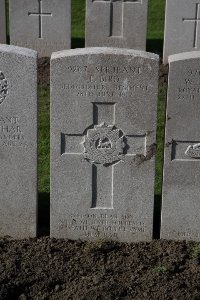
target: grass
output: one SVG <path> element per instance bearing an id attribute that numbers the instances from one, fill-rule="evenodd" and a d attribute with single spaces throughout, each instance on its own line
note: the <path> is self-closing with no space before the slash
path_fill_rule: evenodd
<path id="1" fill-rule="evenodd" d="M 164 274 L 168 272 L 169 270 L 167 267 L 163 266 L 159 266 L 155 268 L 154 267 L 154 272 L 161 274 Z"/>
<path id="2" fill-rule="evenodd" d="M 192 254 L 194 258 L 200 258 L 200 244 L 196 245 L 192 250 Z"/>

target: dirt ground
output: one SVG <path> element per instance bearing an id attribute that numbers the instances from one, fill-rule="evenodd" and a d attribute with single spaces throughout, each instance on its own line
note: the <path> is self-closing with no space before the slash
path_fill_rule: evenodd
<path id="1" fill-rule="evenodd" d="M 200 244 L 192 242 L 179 242 L 160 240 L 154 240 L 149 243 L 133 243 L 129 244 L 110 242 L 98 242 L 94 243 L 77 241 L 51 239 L 47 236 L 42 238 L 17 241 L 6 238 L 0 239 L 0 300 L 26 300 L 30 299 L 79 300 L 140 300 L 157 299 L 186 300 L 200 300 Z M 44 87 L 49 87 L 49 59 L 39 59 L 38 82 Z M 160 85 L 167 86 L 167 78 L 168 68 L 160 65 Z"/>
<path id="2" fill-rule="evenodd" d="M 0 239 L 0 299 L 15 300 L 39 299 L 94 300 L 116 300 L 125 299 L 129 300 L 158 299 L 170 299 L 174 300 L 178 299 L 182 300 L 187 299 L 200 299 L 200 268 L 199 249 L 198 245 L 193 242 L 176 242 L 160 240 L 155 240 L 149 243 L 134 243 L 130 244 L 107 242 L 88 243 L 77 241 L 49 239 L 47 236 L 39 239 L 34 239 L 19 241 L 4 239 Z"/>

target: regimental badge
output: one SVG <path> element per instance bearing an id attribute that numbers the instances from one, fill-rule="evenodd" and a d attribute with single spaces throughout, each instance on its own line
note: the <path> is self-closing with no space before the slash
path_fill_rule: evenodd
<path id="1" fill-rule="evenodd" d="M 125 137 L 121 130 L 117 129 L 114 125 L 107 125 L 106 123 L 102 123 L 102 124 L 94 126 L 94 128 L 88 130 L 83 144 L 85 149 L 84 150 L 84 158 L 93 163 L 107 165 L 115 163 L 123 159 L 123 154 L 125 146 Z"/>
<path id="2" fill-rule="evenodd" d="M 2 104 L 6 97 L 8 93 L 8 84 L 7 80 L 4 75 L 3 72 L 0 71 L 0 104 Z"/>
<path id="3" fill-rule="evenodd" d="M 191 158 L 196 158 L 196 159 L 200 158 L 200 143 L 197 144 L 188 146 L 187 150 L 186 150 L 185 154 Z"/>

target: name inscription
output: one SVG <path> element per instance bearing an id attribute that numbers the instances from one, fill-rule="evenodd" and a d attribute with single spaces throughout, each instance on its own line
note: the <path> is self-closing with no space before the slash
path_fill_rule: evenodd
<path id="1" fill-rule="evenodd" d="M 144 83 L 139 79 L 141 74 L 145 73 L 150 73 L 150 69 L 147 67 L 134 65 L 126 66 L 119 66 L 115 65 L 111 66 L 98 65 L 94 66 L 82 65 L 71 65 L 66 67 L 66 72 L 70 74 L 68 78 L 73 78 L 72 74 L 76 75 L 81 74 L 84 81 L 84 83 L 79 83 L 72 79 L 73 83 L 69 82 L 61 84 L 61 90 L 66 90 L 70 95 L 78 97 L 119 97 L 125 98 L 134 96 L 137 92 L 141 92 L 147 95 L 147 94 L 152 92 L 152 88 L 151 84 Z"/>
<path id="2" fill-rule="evenodd" d="M 200 83 L 200 70 L 188 70 L 181 87 L 178 87 L 178 100 L 184 101 L 184 100 L 188 101 L 192 101 L 196 99 L 199 99 L 200 91 L 199 85 Z"/>
<path id="3" fill-rule="evenodd" d="M 6 116 L 4 117 L 0 116 L 0 145 L 3 146 L 9 147 L 22 146 L 26 146 L 25 136 L 24 135 L 22 130 L 22 126 L 21 126 L 19 117 L 11 116 Z"/>

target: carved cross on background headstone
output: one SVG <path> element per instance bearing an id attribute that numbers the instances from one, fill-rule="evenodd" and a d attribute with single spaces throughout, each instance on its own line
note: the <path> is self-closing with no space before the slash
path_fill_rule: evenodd
<path id="1" fill-rule="evenodd" d="M 198 3 L 196 3 L 195 18 L 183 18 L 183 22 L 193 22 L 194 24 L 194 34 L 193 47 L 196 48 L 198 47 L 198 37 L 199 29 L 200 13 L 200 4 Z"/>
<path id="2" fill-rule="evenodd" d="M 42 18 L 45 17 L 51 17 L 54 15 L 51 13 L 43 13 L 42 1 L 44 0 L 38 0 L 39 5 L 39 9 L 38 13 L 32 12 L 28 12 L 29 17 L 30 16 L 39 17 L 39 38 L 42 39 L 43 37 L 43 25 Z"/>
<path id="3" fill-rule="evenodd" d="M 142 3 L 142 0 L 93 0 L 93 2 L 99 2 L 104 3 L 109 2 L 110 4 L 110 32 L 109 36 L 113 37 L 111 36 L 119 37 L 123 36 L 123 29 L 124 7 L 125 3 Z"/>
<path id="4" fill-rule="evenodd" d="M 145 155 L 146 151 L 146 134 L 142 135 L 128 135 L 124 136 L 122 130 L 115 128 L 115 111 L 116 103 L 93 103 L 93 128 L 86 129 L 84 133 L 73 135 L 75 134 L 67 134 L 61 133 L 61 151 L 62 155 L 80 155 L 90 163 L 92 167 L 92 185 L 91 208 L 96 209 L 113 209 L 114 203 L 114 169 L 116 164 L 123 160 L 124 155 L 133 156 L 137 154 L 141 155 Z"/>

